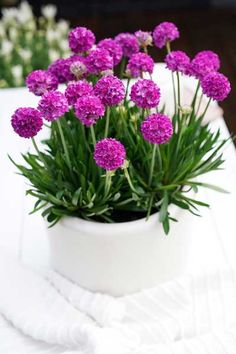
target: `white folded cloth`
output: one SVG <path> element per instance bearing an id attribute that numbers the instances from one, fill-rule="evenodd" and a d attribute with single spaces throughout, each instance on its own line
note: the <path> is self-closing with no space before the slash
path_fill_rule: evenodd
<path id="1" fill-rule="evenodd" d="M 186 276 L 138 293 L 118 298 L 114 298 L 108 295 L 96 294 L 81 288 L 53 271 L 43 271 L 37 272 L 25 267 L 8 255 L 1 252 L 0 257 L 0 354 L 138 354 L 236 354 L 236 275 L 234 271 L 228 268 L 205 274 Z"/>

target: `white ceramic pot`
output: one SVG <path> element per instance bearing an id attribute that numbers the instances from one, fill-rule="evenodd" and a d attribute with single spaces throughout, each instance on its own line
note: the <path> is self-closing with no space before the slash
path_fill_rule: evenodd
<path id="1" fill-rule="evenodd" d="M 190 222 L 184 222 L 181 228 L 181 233 L 175 234 L 175 225 L 172 225 L 172 230 L 169 235 L 165 235 L 158 220 L 158 214 L 153 214 L 148 220 L 144 219 L 129 222 L 109 224 L 87 221 L 73 217 L 65 217 L 57 224 L 48 230 L 50 246 L 50 258 L 52 268 L 81 286 L 90 290 L 118 296 L 138 291 L 145 288 L 154 286 L 161 282 L 169 280 L 182 273 L 186 265 L 189 246 L 191 242 L 189 231 Z M 186 212 L 172 205 L 170 209 L 172 216 L 181 219 Z"/>

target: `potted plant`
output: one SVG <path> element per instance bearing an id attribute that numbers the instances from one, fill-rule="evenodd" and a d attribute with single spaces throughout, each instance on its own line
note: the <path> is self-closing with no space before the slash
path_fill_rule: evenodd
<path id="1" fill-rule="evenodd" d="M 134 34 L 122 33 L 114 39 L 104 39 L 95 46 L 95 36 L 91 31 L 83 27 L 74 28 L 69 35 L 69 45 L 74 54 L 65 61 L 56 61 L 45 71 L 31 73 L 26 80 L 29 90 L 40 97 L 38 108 L 20 108 L 13 114 L 11 122 L 16 133 L 25 138 L 31 138 L 35 151 L 22 154 L 26 164 L 15 164 L 21 173 L 32 184 L 26 193 L 37 198 L 33 212 L 40 211 L 49 224 L 48 228 L 52 266 L 61 273 L 87 289 L 119 295 L 136 291 L 172 278 L 183 270 L 191 237 L 191 219 L 185 219 L 188 212 L 198 215 L 198 206 L 208 207 L 207 202 L 197 200 L 198 187 L 206 187 L 222 191 L 219 187 L 201 182 L 197 177 L 220 168 L 223 162 L 221 152 L 226 140 L 221 140 L 219 131 L 212 133 L 208 124 L 202 122 L 211 100 L 221 101 L 230 93 L 230 85 L 228 79 L 218 71 L 220 64 L 218 56 L 210 51 L 200 52 L 191 60 L 183 51 L 170 51 L 170 43 L 180 35 L 174 23 L 164 22 L 156 27 L 152 35 L 148 32 L 138 31 Z M 158 48 L 167 47 L 167 55 L 165 61 L 168 69 L 172 71 L 175 112 L 172 117 L 167 116 L 163 107 L 158 106 L 162 89 L 151 79 L 154 63 L 147 51 L 152 39 Z M 180 81 L 183 74 L 197 77 L 198 82 L 191 106 L 183 108 L 180 92 Z M 44 141 L 45 149 L 39 150 L 35 137 L 45 124 L 50 136 Z M 199 89 L 210 99 L 203 112 L 199 114 L 199 104 L 195 104 Z M 178 220 L 186 220 L 176 234 L 174 222 L 170 233 L 170 223 Z M 64 92 L 57 91 L 58 81 L 67 83 Z M 120 78 L 113 74 L 114 67 L 120 74 Z M 150 78 L 142 78 L 147 72 Z M 131 78 L 137 79 L 132 83 Z"/>
<path id="2" fill-rule="evenodd" d="M 55 17 L 57 10 L 55 5 L 44 5 L 41 10 L 42 16 L 38 18 L 35 17 L 31 8 L 27 1 L 22 1 L 18 7 L 2 8 L 2 17 L 0 21 L 0 88 L 19 87 L 24 86 L 25 79 L 29 72 L 38 69 L 46 69 L 50 63 L 64 56 L 68 56 L 69 48 L 66 40 L 69 29 L 68 21 L 62 20 L 56 21 Z"/>

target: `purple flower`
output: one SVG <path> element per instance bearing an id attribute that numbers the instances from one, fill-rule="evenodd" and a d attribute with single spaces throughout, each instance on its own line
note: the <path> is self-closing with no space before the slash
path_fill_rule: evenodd
<path id="1" fill-rule="evenodd" d="M 38 107 L 39 110 L 42 114 L 45 119 L 49 121 L 52 121 L 61 117 L 64 113 L 68 112 L 69 108 L 67 100 L 64 94 L 60 92 L 56 91 L 51 91 L 53 92 L 48 92 L 44 94 L 39 102 Z"/>
<path id="2" fill-rule="evenodd" d="M 95 36 L 92 31 L 84 27 L 77 27 L 70 31 L 70 32 L 68 37 L 70 50 L 71 49 L 76 54 L 85 52 L 91 49 L 95 42 Z"/>
<path id="3" fill-rule="evenodd" d="M 26 138 L 31 138 L 37 135 L 37 134 L 41 129 L 43 125 L 43 121 L 41 113 L 36 109 L 32 108 L 18 108 L 12 116 L 11 123 L 14 130 L 19 136 Z"/>
<path id="4" fill-rule="evenodd" d="M 217 54 L 211 51 L 200 51 L 194 58 L 191 63 L 190 70 L 190 75 L 194 76 L 198 79 L 202 79 L 207 73 L 218 71 L 220 67 L 220 62 L 219 58 Z"/>
<path id="5" fill-rule="evenodd" d="M 190 59 L 185 52 L 181 51 L 173 51 L 166 55 L 165 61 L 169 70 L 174 71 L 172 72 L 178 71 L 184 74 L 188 73 L 189 68 L 190 64 Z"/>
<path id="6" fill-rule="evenodd" d="M 143 79 L 142 80 L 138 80 L 132 87 L 130 96 L 132 101 L 139 107 L 144 108 L 152 108 L 157 106 L 160 100 L 160 91 L 159 87 L 151 80 Z"/>
<path id="7" fill-rule="evenodd" d="M 91 84 L 84 80 L 82 80 L 78 81 L 70 82 L 67 87 L 65 93 L 65 95 L 69 104 L 70 105 L 74 105 L 79 97 L 88 95 L 89 94 L 93 91 L 93 88 Z"/>
<path id="8" fill-rule="evenodd" d="M 97 165 L 102 168 L 109 171 L 115 170 L 122 166 L 123 166 L 125 160 L 126 154 L 125 148 L 124 148 L 123 144 L 116 140 L 117 139 L 110 138 L 106 138 L 101 140 L 96 144 L 94 154 L 94 159 Z"/>
<path id="9" fill-rule="evenodd" d="M 78 79 L 80 79 L 86 77 L 87 72 L 87 68 L 84 62 L 80 59 L 82 58 L 75 60 L 71 63 L 70 68 L 70 72 Z"/>
<path id="10" fill-rule="evenodd" d="M 64 83 L 66 82 L 74 79 L 74 75 L 72 74 L 70 70 L 70 66 L 72 62 L 72 59 L 70 58 L 66 58 L 68 59 L 59 59 L 54 62 L 49 66 L 48 71 L 55 76 L 56 76 L 59 82 L 60 83 Z"/>
<path id="11" fill-rule="evenodd" d="M 107 38 L 100 41 L 97 46 L 98 48 L 105 49 L 109 52 L 110 56 L 112 56 L 114 64 L 115 65 L 119 64 L 120 60 L 121 61 L 123 53 L 121 45 L 116 41 L 115 40 L 110 38 Z"/>
<path id="12" fill-rule="evenodd" d="M 105 111 L 105 107 L 104 106 L 99 98 L 91 94 L 92 95 L 83 96 L 78 99 L 74 106 L 75 108 L 75 113 L 77 117 L 81 120 L 82 124 L 87 125 L 85 126 L 90 126 L 96 123 L 96 122 L 100 117 L 104 115 Z"/>
<path id="13" fill-rule="evenodd" d="M 162 22 L 162 23 L 155 27 L 155 28 L 153 32 L 153 37 L 154 43 L 156 46 L 156 47 L 160 48 L 164 47 L 167 43 L 179 38 L 179 33 L 178 29 L 173 22 Z"/>
<path id="14" fill-rule="evenodd" d="M 140 47 L 145 48 L 148 46 L 152 45 L 152 37 L 151 32 L 141 31 L 143 30 L 139 30 L 135 32 L 135 35 L 137 39 L 140 46 Z"/>
<path id="15" fill-rule="evenodd" d="M 152 114 L 150 115 L 142 122 L 141 127 L 141 131 L 144 138 L 144 139 L 153 144 L 163 144 L 169 141 L 169 140 L 173 134 L 173 126 L 171 121 L 170 118 L 162 114 L 156 113 L 158 114 Z"/>
<path id="16" fill-rule="evenodd" d="M 35 70 L 28 75 L 26 79 L 26 84 L 29 89 L 29 91 L 33 93 L 37 96 L 42 96 L 45 92 L 50 91 L 56 90 L 58 86 L 58 80 L 56 76 L 45 70 Z"/>
<path id="17" fill-rule="evenodd" d="M 98 48 L 90 52 L 90 54 L 86 57 L 86 61 L 85 63 L 88 69 L 89 73 L 94 74 L 98 74 L 102 72 L 113 68 L 114 62 L 113 64 L 113 59 L 112 57 L 107 50 Z"/>
<path id="18" fill-rule="evenodd" d="M 101 78 L 96 84 L 94 88 L 94 94 L 98 96 L 101 100 L 104 105 L 111 106 L 118 104 L 124 99 L 125 93 L 125 89 L 124 85 L 121 80 L 116 77 L 112 75 L 108 76 L 106 76 Z"/>
<path id="19" fill-rule="evenodd" d="M 213 99 L 214 100 L 218 101 L 222 101 L 227 97 L 231 90 L 231 86 L 229 81 L 227 77 L 220 73 L 216 72 L 214 72 L 207 74 L 201 81 L 201 86 L 204 94 L 208 97 Z"/>
<path id="20" fill-rule="evenodd" d="M 136 39 L 135 35 L 128 33 L 119 33 L 115 38 L 115 39 L 120 45 L 122 47 L 123 55 L 127 57 L 130 57 L 134 54 L 139 52 L 139 46 L 137 38 Z"/>
<path id="21" fill-rule="evenodd" d="M 129 74 L 133 77 L 137 78 L 138 77 L 142 77 L 142 74 L 145 72 L 152 74 L 154 66 L 154 62 L 153 60 L 148 54 L 144 53 L 136 53 L 138 54 L 133 54 L 129 60 L 127 67 L 127 71 L 126 69 L 127 74 Z"/>

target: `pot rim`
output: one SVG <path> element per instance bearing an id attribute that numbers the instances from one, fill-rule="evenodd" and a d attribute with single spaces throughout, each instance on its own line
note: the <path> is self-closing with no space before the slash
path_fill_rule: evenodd
<path id="1" fill-rule="evenodd" d="M 139 231 L 147 230 L 153 227 L 154 224 L 159 223 L 158 217 L 159 211 L 149 216 L 148 220 L 145 219 L 147 217 L 131 221 L 116 223 L 108 223 L 82 219 L 82 218 L 78 217 L 68 216 L 64 216 L 59 222 L 62 227 L 76 231 L 81 231 L 84 233 L 89 233 L 93 232 L 97 234 L 97 233 L 101 233 L 106 234 L 104 233 L 114 234 L 114 230 L 119 230 L 119 234 L 123 231 L 127 233 L 129 231 L 134 230 Z M 180 210 L 179 207 L 171 203 L 169 207 L 169 211 L 174 218 Z"/>

